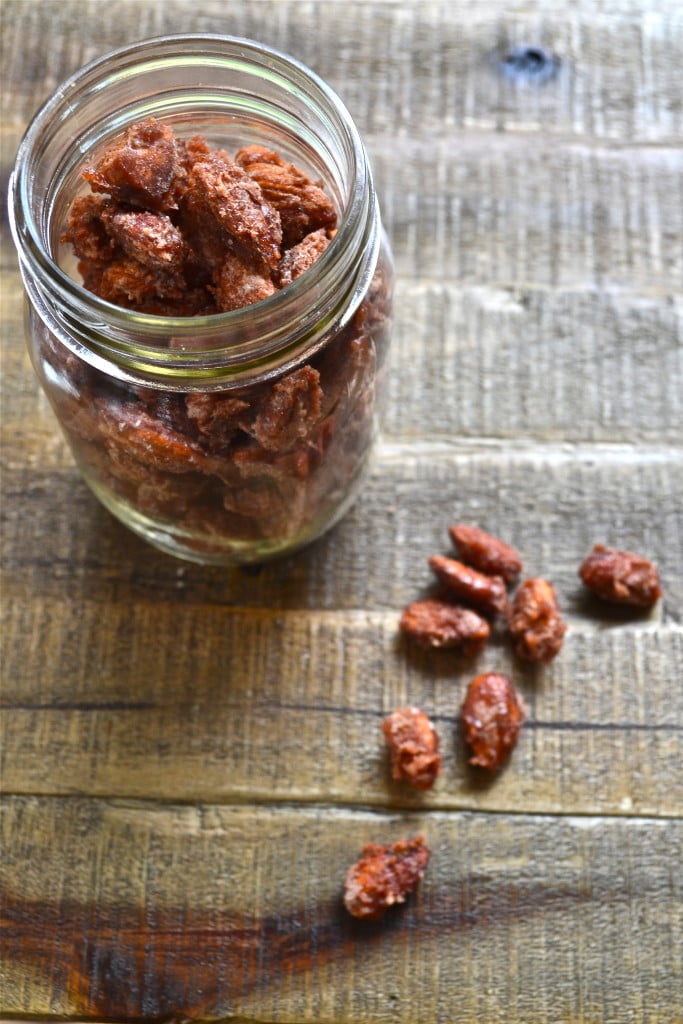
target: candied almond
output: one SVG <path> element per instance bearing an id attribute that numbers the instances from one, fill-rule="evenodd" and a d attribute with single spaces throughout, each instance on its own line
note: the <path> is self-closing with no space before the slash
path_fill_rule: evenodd
<path id="1" fill-rule="evenodd" d="M 277 381 L 262 402 L 257 416 L 247 429 L 263 447 L 269 450 L 284 450 L 301 438 L 307 436 L 321 417 L 322 392 L 319 372 L 307 365 L 296 370 Z"/>
<path id="2" fill-rule="evenodd" d="M 244 482 L 233 490 L 226 490 L 223 499 L 225 509 L 238 514 L 253 523 L 260 536 L 266 538 L 277 537 L 288 531 L 295 534 L 299 531 L 305 519 L 307 494 L 305 485 L 299 480 L 282 477 L 278 480 L 273 474 L 267 472 L 260 478 L 256 477 L 252 480 Z"/>
<path id="3" fill-rule="evenodd" d="M 603 600 L 610 602 L 644 608 L 651 608 L 662 595 L 660 579 L 657 569 L 654 564 L 639 554 L 596 544 L 579 568 L 579 574 L 584 584 Z"/>
<path id="4" fill-rule="evenodd" d="M 368 294 L 361 303 L 354 317 L 354 323 L 357 329 L 362 330 L 371 335 L 386 329 L 391 320 L 391 297 L 393 292 L 391 277 L 385 268 L 380 266 L 375 273 L 371 282 Z"/>
<path id="5" fill-rule="evenodd" d="M 371 400 L 374 390 L 377 371 L 377 354 L 374 342 L 363 334 L 350 337 L 343 333 L 330 345 L 319 363 L 323 393 L 323 413 L 333 412 L 340 422 L 346 424 L 350 417 L 357 417 L 359 404 L 361 407 L 364 400 Z"/>
<path id="6" fill-rule="evenodd" d="M 266 200 L 257 182 L 221 151 L 212 151 L 204 158 L 196 162 L 190 170 L 182 200 L 183 223 L 195 237 L 205 233 L 209 226 L 225 234 L 241 251 L 245 257 L 262 263 L 271 270 L 277 267 L 281 258 L 282 229 L 279 214 Z"/>
<path id="7" fill-rule="evenodd" d="M 276 289 L 269 277 L 265 277 L 252 266 L 247 264 L 234 254 L 228 254 L 214 276 L 215 285 L 211 289 L 215 296 L 218 309 L 225 312 L 242 308 L 262 300 L 275 293 Z"/>
<path id="8" fill-rule="evenodd" d="M 195 470 L 201 470 L 208 465 L 208 458 L 197 445 L 137 405 L 132 404 L 116 405 L 104 399 L 97 399 L 96 404 L 99 412 L 101 433 L 107 450 L 111 458 L 135 459 L 144 466 L 171 473 L 185 473 Z"/>
<path id="9" fill-rule="evenodd" d="M 177 208 L 174 190 L 177 177 L 185 174 L 174 135 L 170 127 L 151 118 L 142 122 L 131 125 L 122 138 L 113 144 L 93 167 L 86 168 L 83 175 L 90 184 L 93 191 L 108 193 L 116 200 L 153 210 L 168 210 Z"/>
<path id="10" fill-rule="evenodd" d="M 90 401 L 86 403 L 82 402 L 80 394 L 77 398 L 69 391 L 58 392 L 57 403 L 57 409 L 62 426 L 67 431 L 87 442 L 99 441 L 101 428 L 98 416 Z"/>
<path id="11" fill-rule="evenodd" d="M 172 273 L 164 274 L 145 266 L 138 261 L 125 256 L 120 256 L 106 264 L 78 265 L 82 273 L 84 286 L 105 300 L 120 306 L 147 311 L 150 305 L 160 299 L 176 300 L 182 298 L 184 291 L 181 278 Z"/>
<path id="12" fill-rule="evenodd" d="M 178 147 L 179 157 L 184 170 L 188 171 L 193 167 L 195 163 L 207 157 L 212 151 L 207 139 L 200 135 L 194 135 L 187 140 L 177 139 L 176 142 Z"/>
<path id="13" fill-rule="evenodd" d="M 65 244 L 71 244 L 75 255 L 80 260 L 98 264 L 109 262 L 116 252 L 116 243 L 104 227 L 103 217 L 112 205 L 110 200 L 102 196 L 90 194 L 75 199 L 70 209 L 66 227 L 59 240 Z"/>
<path id="14" fill-rule="evenodd" d="M 188 419 L 195 427 L 201 440 L 210 451 L 220 450 L 228 446 L 241 427 L 250 405 L 242 399 L 230 395 L 208 392 L 196 392 L 185 395 L 185 405 Z"/>
<path id="15" fill-rule="evenodd" d="M 324 230 L 320 229 L 307 235 L 298 243 L 284 253 L 279 268 L 279 277 L 281 286 L 284 287 L 300 276 L 315 263 L 329 245 L 329 240 Z"/>
<path id="16" fill-rule="evenodd" d="M 522 582 L 515 594 L 509 618 L 509 628 L 514 639 L 517 654 L 524 659 L 541 663 L 548 663 L 559 653 L 567 627 L 561 617 L 554 587 L 547 580 L 540 578 L 530 578 Z"/>
<path id="17" fill-rule="evenodd" d="M 443 556 L 436 555 L 430 557 L 428 561 L 430 567 L 447 591 L 459 600 L 491 615 L 498 613 L 507 614 L 509 604 L 505 582 L 502 577 L 486 575 L 459 561 Z"/>
<path id="18" fill-rule="evenodd" d="M 256 144 L 252 144 L 241 147 L 235 154 L 235 162 L 239 164 L 244 170 L 248 170 L 250 166 L 262 164 L 282 165 L 284 162 L 279 154 L 267 147 Z"/>
<path id="19" fill-rule="evenodd" d="M 153 270 L 181 273 L 183 262 L 187 253 L 182 236 L 167 214 L 140 210 L 127 211 L 114 209 L 102 212 L 102 223 L 111 236 L 127 256 Z"/>
<path id="20" fill-rule="evenodd" d="M 345 876 L 344 903 L 347 910 L 354 917 L 369 920 L 379 920 L 392 905 L 403 903 L 423 877 L 429 862 L 430 852 L 422 835 L 412 839 L 399 841 L 390 845 L 368 844 L 363 847 L 359 860 L 350 867 Z"/>
<path id="21" fill-rule="evenodd" d="M 235 160 L 259 185 L 266 200 L 278 211 L 281 220 L 284 246 L 288 248 L 298 243 L 307 235 L 320 228 L 333 229 L 336 225 L 336 213 L 333 203 L 320 186 L 316 184 L 300 169 L 280 157 L 277 153 L 260 146 L 248 146 L 241 149 L 235 154 Z"/>
<path id="22" fill-rule="evenodd" d="M 473 753 L 468 763 L 494 771 L 499 769 L 509 756 L 516 743 L 520 729 L 525 717 L 525 708 L 521 698 L 506 675 L 497 673 L 482 673 L 470 681 L 461 712 L 465 738 Z"/>
<path id="23" fill-rule="evenodd" d="M 434 599 L 427 599 L 411 603 L 404 611 L 400 621 L 400 629 L 415 642 L 426 648 L 447 648 L 460 647 L 466 656 L 475 656 L 483 649 L 490 635 L 490 628 L 488 623 L 472 610 Z"/>
<path id="24" fill-rule="evenodd" d="M 199 474 L 185 474 L 181 477 L 176 474 L 153 472 L 146 466 L 146 474 L 138 486 L 136 496 L 136 503 L 140 510 L 149 514 L 173 518 L 184 515 L 207 487 L 207 478 Z"/>
<path id="25" fill-rule="evenodd" d="M 508 544 L 477 527 L 464 524 L 454 524 L 449 529 L 449 533 L 462 561 L 487 574 L 501 576 L 508 583 L 513 582 L 522 570 L 522 564 L 519 554 Z"/>
<path id="26" fill-rule="evenodd" d="M 399 707 L 382 721 L 382 730 L 390 750 L 392 774 L 394 780 L 407 782 L 416 788 L 425 790 L 432 787 L 440 771 L 441 758 L 438 752 L 439 738 L 430 719 L 423 711 L 415 707 Z"/>

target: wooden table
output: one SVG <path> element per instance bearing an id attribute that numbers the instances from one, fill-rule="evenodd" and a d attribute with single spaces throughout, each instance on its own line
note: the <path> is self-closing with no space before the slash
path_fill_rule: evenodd
<path id="1" fill-rule="evenodd" d="M 85 60 L 135 38 L 175 31 L 218 31 L 261 39 L 306 61 L 343 95 L 370 149 L 398 272 L 393 364 L 381 443 L 368 485 L 346 520 L 310 550 L 254 572 L 184 565 L 145 546 L 110 518 L 81 483 L 31 372 L 22 337 L 22 289 L 8 233 L 2 239 L 3 466 L 2 860 L 3 892 L 0 1015 L 120 1020 L 188 1017 L 302 1024 L 503 1024 L 683 1021 L 683 398 L 683 20 L 679 0 L 446 0 L 208 0 L 203 2 L 6 0 L 2 7 L 5 89 L 1 171 L 6 178 L 23 128 L 40 101 Z M 396 638 L 400 611 L 429 587 L 428 555 L 449 550 L 446 527 L 455 520 L 479 523 L 521 549 L 527 571 L 555 582 L 569 626 L 565 647 L 551 667 L 531 672 L 498 636 L 476 663 L 450 653 L 418 654 Z M 420 833 L 427 836 L 433 859 L 417 895 L 377 926 L 354 922 L 341 907 L 342 877 L 364 843 Z M 508 769 L 486 785 L 468 769 L 457 723 L 464 688 L 475 671 L 509 671 L 525 696 L 530 715 Z M 582 592 L 576 568 L 596 540 L 642 551 L 659 563 L 666 595 L 649 616 L 607 610 Z M 388 710 L 406 702 L 422 706 L 441 733 L 445 771 L 432 792 L 420 796 L 391 781 L 379 723 Z"/>

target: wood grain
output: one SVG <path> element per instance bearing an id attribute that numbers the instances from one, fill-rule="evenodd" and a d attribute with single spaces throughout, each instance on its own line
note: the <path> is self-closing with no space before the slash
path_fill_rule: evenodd
<path id="1" fill-rule="evenodd" d="M 385 439 L 408 443 L 424 436 L 451 441 L 468 437 L 526 438 L 546 442 L 624 442 L 679 445 L 681 437 L 683 378 L 683 306 L 675 300 L 623 290 L 596 289 L 554 290 L 407 283 L 398 296 L 395 338 L 384 423 Z M 410 372 L 429 353 L 420 374 Z"/>
<path id="2" fill-rule="evenodd" d="M 11 854 L 2 867 L 7 889 L 8 1013 L 26 1006 L 15 994 L 36 975 L 49 990 L 33 1000 L 33 1012 L 115 1016 L 119 1019 L 180 1017 L 336 1022 L 487 1022 L 498 1024 L 535 1020 L 679 1022 L 683 896 L 678 865 L 683 854 L 681 823 L 438 813 L 401 815 L 318 807 L 304 808 L 175 807 L 117 801 L 6 799 L 1 806 L 3 835 L 12 839 Z M 378 926 L 355 924 L 341 907 L 341 883 L 346 869 L 367 841 L 385 841 L 425 833 L 432 850 L 431 864 L 417 894 Z M 51 878 L 51 893 L 45 891 L 44 876 Z"/>
<path id="3" fill-rule="evenodd" d="M 375 140 L 373 156 L 387 228 L 397 250 L 398 272 L 419 279 L 472 283 L 649 289 L 677 291 L 683 278 L 683 259 L 678 241 L 682 230 L 683 152 L 679 149 L 655 149 L 637 153 L 632 147 L 616 149 L 535 140 L 532 147 L 524 136 L 476 135 L 439 137 L 427 146 L 418 138 L 396 145 L 390 140 Z"/>
<path id="4" fill-rule="evenodd" d="M 683 596 L 683 553 L 680 493 L 683 480 L 683 460 L 678 449 L 633 447 L 493 445 L 485 442 L 441 445 L 426 443 L 380 447 L 374 469 L 350 514 L 328 535 L 302 553 L 250 571 L 198 567 L 164 557 L 130 535 L 99 506 L 73 469 L 65 471 L 12 470 L 5 473 L 7 502 L 3 546 L 8 575 L 7 592 L 21 602 L 36 597 L 91 599 L 101 603 L 139 598 L 184 604 L 198 602 L 227 607 L 390 610 L 395 614 L 429 587 L 428 556 L 452 551 L 446 528 L 456 520 L 478 523 L 512 543 L 522 552 L 527 575 L 545 575 L 556 584 L 566 615 L 592 629 L 610 619 L 610 613 L 596 603 L 585 603 L 577 573 L 580 562 L 598 541 L 647 552 L 661 570 L 666 594 L 655 614 L 665 622 L 680 625 Z M 21 513 L 30 504 L 31 517 Z"/>
<path id="5" fill-rule="evenodd" d="M 397 296 L 391 368 L 382 420 L 383 436 L 386 442 L 408 444 L 423 438 L 451 443 L 486 437 L 556 443 L 588 442 L 679 446 L 683 413 L 683 303 L 671 297 L 622 290 L 521 288 L 513 286 L 457 286 L 449 282 L 419 284 L 406 277 Z M 72 464 L 30 366 L 24 346 L 16 342 L 4 353 L 2 392 L 8 399 L 1 429 L 8 442 L 4 454 L 10 465 L 64 468 Z M 23 333 L 21 284 L 15 271 L 0 276 L 8 307 L 7 336 L 20 341 Z M 11 439 L 22 436 L 21 451 L 11 446 Z"/>
<path id="6" fill-rule="evenodd" d="M 177 606 L 161 602 L 107 606 L 107 630 L 100 628 L 101 604 L 52 600 L 35 604 L 32 625 L 11 614 L 3 626 L 12 635 L 24 635 L 24 657 L 30 649 L 31 679 L 16 657 L 6 665 L 15 682 L 4 687 L 0 727 L 3 788 L 16 793 L 117 795 L 168 800 L 238 802 L 253 800 L 331 801 L 339 804 L 501 810 L 518 812 L 669 815 L 683 805 L 683 783 L 679 768 L 683 742 L 683 698 L 666 670 L 683 658 L 683 634 L 681 630 L 613 625 L 593 634 L 573 628 L 559 660 L 547 671 L 530 670 L 514 658 L 503 636 L 476 662 L 447 653 L 417 654 L 397 639 L 397 614 L 360 612 L 315 614 L 231 611 L 206 605 Z M 458 717 L 467 682 L 477 671 L 505 671 L 513 677 L 528 706 L 528 720 L 511 764 L 497 779 L 468 768 Z M 425 795 L 391 782 L 380 720 L 395 707 L 413 703 L 429 712 L 441 737 L 444 771 L 433 791 Z"/>
<path id="7" fill-rule="evenodd" d="M 0 1018 L 160 1022 L 189 1018 L 271 1024 L 683 1024 L 683 816 L 683 94 L 683 13 L 677 0 L 239 0 L 125 0 L 6 0 L 0 7 L 3 79 L 0 178 L 5 183 L 21 134 L 38 103 L 88 59 L 136 39 L 171 32 L 221 32 L 261 39 L 304 61 L 336 88 L 350 109 L 370 152 L 397 267 L 396 325 L 382 436 L 365 489 L 345 521 L 307 551 L 247 572 L 182 564 L 141 543 L 101 509 L 79 478 L 33 375 L 23 341 L 23 297 L 3 201 L 0 207 L 2 566 L 0 697 Z M 565 648 L 552 666 L 534 672 L 516 660 L 502 628 L 474 664 L 452 653 L 413 651 L 396 633 L 401 608 L 431 590 L 427 556 L 450 550 L 446 527 L 456 519 L 481 524 L 521 549 L 527 572 L 552 579 L 569 625 Z M 431 866 L 417 894 L 378 926 L 363 928 L 346 915 L 340 902 L 343 875 L 365 841 L 387 841 L 423 831 L 433 851 Z M 475 670 L 509 671 L 530 712 L 511 762 L 489 781 L 468 769 L 457 719 L 464 687 Z M 581 590 L 578 563 L 597 540 L 645 552 L 660 566 L 666 596 L 649 615 L 610 610 Z M 391 781 L 379 724 L 386 711 L 410 701 L 426 708 L 440 732 L 445 768 L 433 791 L 419 795 Z M 540 76 L 514 68 L 513 51 L 542 49 Z"/>
<path id="8" fill-rule="evenodd" d="M 258 39 L 306 62 L 340 92 L 364 133 L 433 140 L 447 130 L 529 132 L 631 142 L 679 144 L 683 131 L 683 107 L 680 89 L 680 49 L 683 37 L 683 18 L 678 0 L 586 0 L 560 5 L 551 0 L 474 3 L 469 0 L 425 0 L 409 3 L 398 0 L 227 0 L 207 0 L 194 10 L 181 0 L 126 0 L 123 10 L 97 0 L 6 0 L 2 7 L 10 122 L 21 130 L 35 108 L 60 82 L 89 59 L 136 39 L 173 32 L 219 32 Z M 504 60 L 513 49 L 527 46 L 541 48 L 558 60 L 557 74 L 542 82 L 508 76 Z"/>

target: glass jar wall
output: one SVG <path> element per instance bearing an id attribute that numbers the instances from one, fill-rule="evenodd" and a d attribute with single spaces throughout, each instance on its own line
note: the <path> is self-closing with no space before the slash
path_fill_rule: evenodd
<path id="1" fill-rule="evenodd" d="M 356 495 L 373 441 L 391 323 L 392 265 L 364 147 L 346 110 L 332 91 L 307 69 L 287 57 L 250 41 L 214 36 L 188 36 L 145 41 L 95 61 L 62 86 L 34 118 L 21 145 L 11 183 L 10 214 L 28 301 L 28 335 L 33 364 L 86 481 L 109 511 L 152 543 L 180 557 L 216 563 L 257 561 L 301 547 L 337 521 Z M 134 301 L 135 289 L 94 292 L 85 287 L 100 264 L 87 262 L 88 246 L 72 245 L 65 229 L 76 203 L 91 194 L 92 171 L 142 124 L 163 125 L 184 153 L 194 145 L 231 155 L 253 146 L 296 168 L 327 195 L 335 213 L 316 258 L 297 276 L 283 270 L 299 236 L 286 233 L 267 273 L 267 297 L 232 308 L 232 277 L 220 312 L 198 301 L 189 316 L 183 292 L 164 302 Z M 192 294 L 201 286 L 213 301 L 220 278 L 209 242 L 221 236 L 229 259 L 242 258 L 249 242 L 204 212 L 196 245 L 214 262 L 206 285 L 195 267 Z M 111 194 L 86 200 L 119 225 L 141 222 L 140 197 L 128 191 L 112 216 Z M 176 234 L 189 220 L 182 198 L 162 214 Z M 131 240 L 123 237 L 115 281 L 130 270 Z M 136 282 L 150 271 L 149 253 L 132 253 Z M 106 234 L 108 277 L 120 235 Z"/>

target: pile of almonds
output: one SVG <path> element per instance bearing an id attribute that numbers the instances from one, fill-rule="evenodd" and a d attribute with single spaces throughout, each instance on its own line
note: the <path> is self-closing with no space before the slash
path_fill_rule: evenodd
<path id="1" fill-rule="evenodd" d="M 567 627 L 561 618 L 554 588 L 546 579 L 530 577 L 521 583 L 511 600 L 506 588 L 515 582 L 523 567 L 519 554 L 509 545 L 474 526 L 459 524 L 450 527 L 449 532 L 461 560 L 435 555 L 429 558 L 429 565 L 443 588 L 443 597 L 414 602 L 405 609 L 399 627 L 414 642 L 430 648 L 459 647 L 466 656 L 478 654 L 486 644 L 491 632 L 487 618 L 500 616 L 506 621 L 520 658 L 546 664 L 559 653 Z"/>
<path id="2" fill-rule="evenodd" d="M 425 648 L 457 648 L 466 656 L 476 656 L 485 647 L 491 632 L 489 621 L 500 616 L 512 638 L 516 653 L 521 659 L 546 665 L 560 652 L 567 627 L 562 619 L 553 585 L 539 576 L 523 580 L 511 597 L 507 587 L 514 585 L 524 566 L 515 549 L 475 526 L 456 524 L 448 529 L 460 559 L 436 555 L 427 560 L 441 587 L 440 596 L 411 603 L 401 615 L 400 629 L 409 640 Z M 377 921 L 392 904 L 402 903 L 423 877 L 431 855 L 423 836 L 386 845 L 368 844 L 346 874 L 344 899 L 347 910 L 355 917 Z M 526 714 L 524 702 L 507 675 L 493 672 L 478 674 L 469 683 L 461 712 L 465 740 L 471 750 L 469 764 L 492 771 L 499 770 L 512 752 Z M 662 594 L 657 568 L 641 555 L 597 544 L 578 569 L 581 580 L 599 598 L 612 603 L 650 609 Z M 392 778 L 421 790 L 431 789 L 441 770 L 438 734 L 424 710 L 408 705 L 396 709 L 382 721 L 382 730 L 389 748 Z"/>

